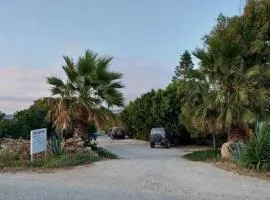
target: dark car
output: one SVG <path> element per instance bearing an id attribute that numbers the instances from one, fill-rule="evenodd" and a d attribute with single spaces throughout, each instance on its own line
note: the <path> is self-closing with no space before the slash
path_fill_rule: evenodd
<path id="1" fill-rule="evenodd" d="M 124 129 L 120 127 L 114 127 L 108 130 L 108 136 L 112 139 L 124 139 L 126 134 L 125 133 Z"/>
<path id="2" fill-rule="evenodd" d="M 160 127 L 162 128 L 152 128 L 150 134 L 149 141 L 151 149 L 152 148 L 154 148 L 156 144 L 159 144 L 165 146 L 166 148 L 170 148 L 173 141 L 173 135 L 169 130 L 169 129 L 164 128 Z"/>

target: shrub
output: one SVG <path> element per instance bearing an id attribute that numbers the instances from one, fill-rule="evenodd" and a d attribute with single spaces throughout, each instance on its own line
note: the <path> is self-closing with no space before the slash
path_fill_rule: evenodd
<path id="1" fill-rule="evenodd" d="M 243 164 L 248 167 L 254 169 L 259 170 L 263 168 L 268 168 L 270 164 L 270 125 L 268 124 L 264 124 L 261 128 L 256 130 L 255 135 L 247 144 L 245 148 L 243 150 Z"/>
<path id="2" fill-rule="evenodd" d="M 51 168 L 55 168 L 70 167 L 79 165 L 84 164 L 89 164 L 100 160 L 100 157 L 90 152 L 82 152 L 73 154 L 67 153 L 65 153 L 61 155 L 52 156 L 50 157 L 46 160 L 37 160 L 31 163 L 31 167 Z"/>
<path id="3" fill-rule="evenodd" d="M 245 148 L 245 144 L 242 142 L 237 142 L 239 143 L 234 143 L 229 146 L 229 150 L 231 159 L 236 163 L 236 164 L 241 165 L 243 161 L 243 149 Z"/>
<path id="4" fill-rule="evenodd" d="M 189 154 L 182 156 L 185 158 L 192 161 L 207 161 L 207 162 L 216 160 L 218 156 L 219 158 L 220 156 L 220 150 L 210 149 L 206 150 L 198 151 L 195 151 Z"/>
<path id="5" fill-rule="evenodd" d="M 8 151 L 3 151 L 5 150 L 0 151 L 0 169 L 48 169 L 59 168 L 70 167 L 84 164 L 88 164 L 101 160 L 102 158 L 111 159 L 116 159 L 117 157 L 116 155 L 102 148 L 98 148 L 96 152 L 88 152 L 88 151 L 76 153 L 68 153 L 66 152 L 60 155 L 55 155 L 51 156 L 47 159 L 41 159 L 35 160 L 31 163 L 30 160 L 25 160 L 21 159 L 19 153 L 16 153 Z"/>
<path id="6" fill-rule="evenodd" d="M 48 142 L 48 149 L 51 154 L 55 155 L 59 155 L 63 154 L 64 150 L 64 143 L 65 145 L 64 141 L 61 136 L 59 136 L 55 134 L 53 135 L 52 135 Z"/>
<path id="7" fill-rule="evenodd" d="M 0 168 L 13 167 L 18 167 L 22 165 L 22 162 L 21 162 L 19 153 L 18 153 L 11 151 L 6 150 L 2 150 L 1 152 L 0 150 Z"/>
<path id="8" fill-rule="evenodd" d="M 135 139 L 148 141 L 149 140 L 149 136 L 150 132 L 151 131 L 147 132 L 141 133 L 143 132 L 139 133 L 136 133 L 135 138 Z"/>
<path id="9" fill-rule="evenodd" d="M 99 147 L 100 148 L 97 148 L 96 152 L 101 158 L 112 159 L 117 159 L 118 157 L 118 156 L 103 148 Z"/>

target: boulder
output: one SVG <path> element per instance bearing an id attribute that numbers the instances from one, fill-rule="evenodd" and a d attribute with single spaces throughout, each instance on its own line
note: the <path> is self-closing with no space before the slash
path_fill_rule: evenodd
<path id="1" fill-rule="evenodd" d="M 73 145 L 67 145 L 66 147 L 65 145 L 65 150 L 69 152 L 76 152 L 76 147 Z"/>
<path id="2" fill-rule="evenodd" d="M 70 138 L 66 140 L 65 143 L 68 144 L 73 144 L 75 142 L 74 138 Z"/>
<path id="3" fill-rule="evenodd" d="M 84 143 L 86 143 L 80 138 L 70 138 L 66 140 L 64 149 L 69 152 L 74 152 L 72 153 L 79 152 L 83 151 L 84 147 Z"/>
<path id="4" fill-rule="evenodd" d="M 231 159 L 230 152 L 229 148 L 230 146 L 233 142 L 227 142 L 223 144 L 221 150 L 221 157 L 224 159 Z"/>

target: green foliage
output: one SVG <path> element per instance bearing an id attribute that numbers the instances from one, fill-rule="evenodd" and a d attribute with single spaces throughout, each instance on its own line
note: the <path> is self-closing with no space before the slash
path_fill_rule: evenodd
<path id="1" fill-rule="evenodd" d="M 14 151 L 1 150 L 0 153 L 0 169 L 8 167 L 18 167 L 20 166 L 22 161 L 20 159 L 20 155 L 18 153 L 12 152 Z"/>
<path id="2" fill-rule="evenodd" d="M 113 57 L 101 56 L 94 52 L 86 50 L 84 55 L 79 57 L 75 63 L 71 57 L 64 56 L 65 64 L 63 67 L 67 79 L 64 81 L 56 77 L 48 77 L 47 81 L 51 86 L 51 92 L 54 97 L 44 98 L 44 102 L 46 102 L 49 107 L 48 118 L 53 123 L 53 127 L 56 129 L 57 133 L 62 133 L 64 136 L 70 133 L 75 134 L 83 139 L 87 139 L 89 124 L 95 124 L 96 127 L 99 128 L 109 121 L 114 120 L 114 115 L 108 108 L 115 106 L 122 107 L 124 99 L 120 89 L 124 87 L 120 80 L 122 78 L 122 74 L 117 72 L 111 71 L 109 68 Z"/>
<path id="3" fill-rule="evenodd" d="M 64 147 L 65 143 L 62 137 L 58 135 L 54 134 L 55 135 L 52 135 L 48 142 L 48 148 L 49 152 L 53 155 L 60 155 L 64 153 Z"/>
<path id="4" fill-rule="evenodd" d="M 231 158 L 236 164 L 241 165 L 242 165 L 243 161 L 243 149 L 246 148 L 244 143 L 234 143 L 230 145 L 229 148 L 230 156 Z"/>
<path id="5" fill-rule="evenodd" d="M 47 122 L 46 118 L 46 114 L 48 110 L 45 106 L 34 103 L 30 108 L 20 111 L 16 112 L 13 120 L 4 120 L 0 121 L 0 137 L 6 137 L 17 138 L 30 139 L 30 131 L 35 129 L 46 128 L 49 136 L 50 136 L 51 131 L 52 132 L 50 123 Z"/>
<path id="6" fill-rule="evenodd" d="M 243 164 L 248 167 L 254 169 L 259 170 L 263 168 L 268 167 L 270 166 L 270 125 L 265 123 L 259 131 L 257 131 L 253 139 L 251 139 L 243 150 Z"/>
<path id="7" fill-rule="evenodd" d="M 269 1 L 263 0 L 261 1 L 248 1 L 243 15 L 232 17 L 226 17 L 221 14 L 218 18 L 217 24 L 210 33 L 204 37 L 204 48 L 195 50 L 194 54 L 199 60 L 199 68 L 191 71 L 190 75 L 185 82 L 185 96 L 183 104 L 183 110 L 181 118 L 187 129 L 198 134 L 207 133 L 217 133 L 221 130 L 226 130 L 230 139 L 240 138 L 244 138 L 244 131 L 243 127 L 249 127 L 258 119 L 263 119 L 269 116 L 270 96 L 269 88 L 270 70 L 270 65 L 269 61 L 270 55 L 270 25 L 269 23 L 270 19 L 268 14 L 270 11 Z"/>
<path id="8" fill-rule="evenodd" d="M 194 152 L 184 155 L 183 157 L 189 160 L 194 161 L 200 161 L 209 162 L 214 161 L 218 158 L 216 157 L 220 157 L 220 150 L 208 149 L 209 150 L 195 151 Z"/>
<path id="9" fill-rule="evenodd" d="M 192 61 L 191 55 L 186 49 L 185 51 L 181 56 L 178 67 L 177 65 L 174 72 L 173 80 L 184 79 L 188 76 L 190 71 L 193 67 L 194 65 Z"/>
<path id="10" fill-rule="evenodd" d="M 22 128 L 19 123 L 15 120 L 2 120 L 0 123 L 0 136 L 1 138 L 6 137 L 18 138 L 20 137 L 27 138 L 27 134 L 30 135 L 30 131 L 29 133 L 21 132 Z"/>
<path id="11" fill-rule="evenodd" d="M 98 148 L 96 152 L 88 152 L 88 151 L 76 153 L 67 153 L 67 152 L 60 155 L 55 155 L 51 156 L 47 159 L 41 160 L 42 159 L 36 160 L 35 159 L 32 163 L 30 160 L 24 160 L 20 159 L 20 155 L 17 153 L 12 152 L 8 151 L 0 151 L 0 169 L 45 169 L 62 168 L 75 166 L 79 165 L 88 164 L 98 161 L 102 159 L 114 159 L 118 158 L 116 155 L 103 148 Z"/>
<path id="12" fill-rule="evenodd" d="M 101 147 L 97 148 L 95 151 L 101 158 L 110 159 L 117 159 L 118 157 L 118 156 L 107 150 Z"/>
<path id="13" fill-rule="evenodd" d="M 85 164 L 89 164 L 100 160 L 100 157 L 90 152 L 82 152 L 74 154 L 65 153 L 61 155 L 58 155 L 52 156 L 45 160 L 36 160 L 28 165 L 30 165 L 30 167 L 37 168 L 57 168 L 70 167 Z"/>
<path id="14" fill-rule="evenodd" d="M 0 111 L 0 121 L 4 119 L 5 115 L 6 114 Z"/>
<path id="15" fill-rule="evenodd" d="M 169 129 L 180 137 L 182 142 L 189 142 L 189 135 L 181 124 L 179 118 L 181 111 L 181 106 L 180 102 L 181 94 L 179 91 L 182 87 L 179 87 L 177 82 L 173 82 L 164 90 L 152 91 L 142 95 L 141 97 L 132 102 L 122 111 L 121 116 L 122 121 L 125 128 L 130 133 L 132 137 L 139 139 L 148 140 L 149 135 L 151 128 L 156 127 L 165 127 Z"/>

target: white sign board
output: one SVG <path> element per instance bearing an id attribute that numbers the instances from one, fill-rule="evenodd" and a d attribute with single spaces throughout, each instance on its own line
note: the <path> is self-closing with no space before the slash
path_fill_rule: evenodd
<path id="1" fill-rule="evenodd" d="M 36 153 L 42 152 L 47 150 L 47 129 L 45 128 L 42 129 L 32 130 L 30 136 L 31 134 L 31 156 Z"/>

